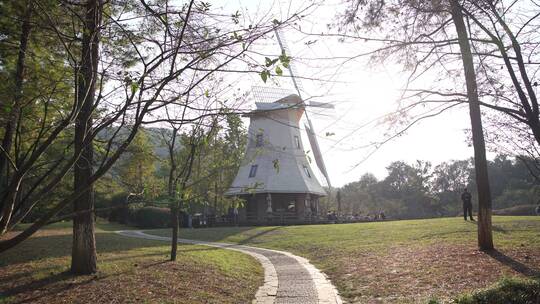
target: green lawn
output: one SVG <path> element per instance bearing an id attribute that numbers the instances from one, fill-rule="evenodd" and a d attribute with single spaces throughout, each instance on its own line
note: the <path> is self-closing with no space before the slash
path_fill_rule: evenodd
<path id="1" fill-rule="evenodd" d="M 461 218 L 450 218 L 349 224 L 272 227 L 250 227 L 195 229 L 183 229 L 180 237 L 193 239 L 237 243 L 289 251 L 309 259 L 329 276 L 347 300 L 360 303 L 415 302 L 426 302 L 430 299 L 448 300 L 464 292 L 469 292 L 489 286 L 504 277 L 534 278 L 540 268 L 540 217 L 493 217 L 494 241 L 498 251 L 488 254 L 478 251 L 476 245 L 476 225 Z M 169 230 L 150 230 L 152 234 L 170 236 Z"/>
<path id="2" fill-rule="evenodd" d="M 97 240 L 99 271 L 96 275 L 74 277 L 65 271 L 69 268 L 71 244 L 71 223 L 59 223 L 48 227 L 13 249 L 0 254 L 0 303 L 22 302 L 43 303 L 76 302 L 85 303 L 130 303 L 245 303 L 250 302 L 263 279 L 262 267 L 252 257 L 233 251 L 216 249 L 202 246 L 180 245 L 177 262 L 168 262 L 170 246 L 165 242 L 129 238 L 115 234 L 113 230 L 130 229 L 123 226 L 99 222 L 96 236 Z"/>

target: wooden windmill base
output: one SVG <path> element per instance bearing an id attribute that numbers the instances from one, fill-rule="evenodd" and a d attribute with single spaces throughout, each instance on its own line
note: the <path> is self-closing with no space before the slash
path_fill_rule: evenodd
<path id="1" fill-rule="evenodd" d="M 316 223 L 325 221 L 325 216 L 319 213 L 319 196 L 305 193 L 271 193 L 269 197 L 267 192 L 254 194 L 242 195 L 239 197 L 246 202 L 243 208 L 240 208 L 238 214 L 238 223 L 244 225 L 286 225 L 299 224 Z"/>

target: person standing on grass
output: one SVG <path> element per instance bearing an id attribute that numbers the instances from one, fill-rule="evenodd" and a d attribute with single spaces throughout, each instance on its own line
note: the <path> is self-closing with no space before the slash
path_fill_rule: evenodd
<path id="1" fill-rule="evenodd" d="M 467 213 L 469 214 L 470 218 L 471 221 L 475 221 L 474 220 L 472 213 L 472 195 L 469 193 L 467 188 L 465 188 L 461 196 L 462 202 L 463 202 L 463 206 L 464 220 L 467 220 Z"/>

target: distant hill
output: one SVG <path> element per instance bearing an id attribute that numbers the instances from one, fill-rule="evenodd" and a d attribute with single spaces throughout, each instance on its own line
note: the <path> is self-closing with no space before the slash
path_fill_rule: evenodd
<path id="1" fill-rule="evenodd" d="M 147 134 L 151 144 L 154 148 L 154 152 L 159 159 L 168 159 L 168 149 L 163 139 L 165 135 L 165 137 L 170 137 L 171 133 L 171 129 L 161 128 L 143 128 Z M 102 130 L 98 135 L 99 140 L 106 140 L 111 137 L 116 130 L 115 128 L 109 128 Z M 126 130 L 122 130 L 117 136 L 120 141 L 128 135 Z"/>
<path id="2" fill-rule="evenodd" d="M 169 158 L 168 149 L 163 139 L 165 134 L 166 138 L 171 135 L 171 130 L 164 128 L 143 128 L 147 135 L 150 143 L 153 148 L 154 153 L 156 157 L 155 165 L 158 172 L 166 165 Z M 107 174 L 109 176 L 113 178 L 118 178 L 119 169 L 119 165 L 127 158 L 126 154 L 121 155 L 119 160 L 115 163 Z M 115 128 L 108 128 L 108 129 L 101 131 L 97 138 L 104 141 L 110 138 L 116 130 Z M 118 139 L 116 142 L 120 142 L 125 139 L 128 134 L 128 130 L 123 130 L 118 134 L 116 135 Z M 177 150 L 181 147 L 177 142 Z"/>
<path id="3" fill-rule="evenodd" d="M 163 159 L 169 159 L 168 148 L 163 139 L 165 137 L 170 137 L 172 133 L 170 129 L 162 128 L 144 128 L 148 135 L 149 140 L 154 148 L 154 152 L 158 158 Z M 178 141 L 177 144 L 178 147 Z"/>

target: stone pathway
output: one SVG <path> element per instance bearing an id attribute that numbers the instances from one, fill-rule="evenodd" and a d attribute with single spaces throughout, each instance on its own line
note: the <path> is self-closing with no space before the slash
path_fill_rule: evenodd
<path id="1" fill-rule="evenodd" d="M 329 281 L 324 274 L 317 269 L 306 259 L 287 252 L 241 245 L 183 239 L 178 239 L 179 242 L 197 245 L 202 245 L 238 251 L 252 256 L 258 260 L 262 265 L 264 270 L 264 283 L 258 290 L 253 303 L 257 303 L 268 304 L 273 303 L 277 304 L 300 303 L 341 304 L 342 302 L 335 287 Z M 126 236 L 155 240 L 170 241 L 170 237 L 164 237 L 147 234 L 141 231 L 133 230 L 116 231 L 116 233 Z"/>

